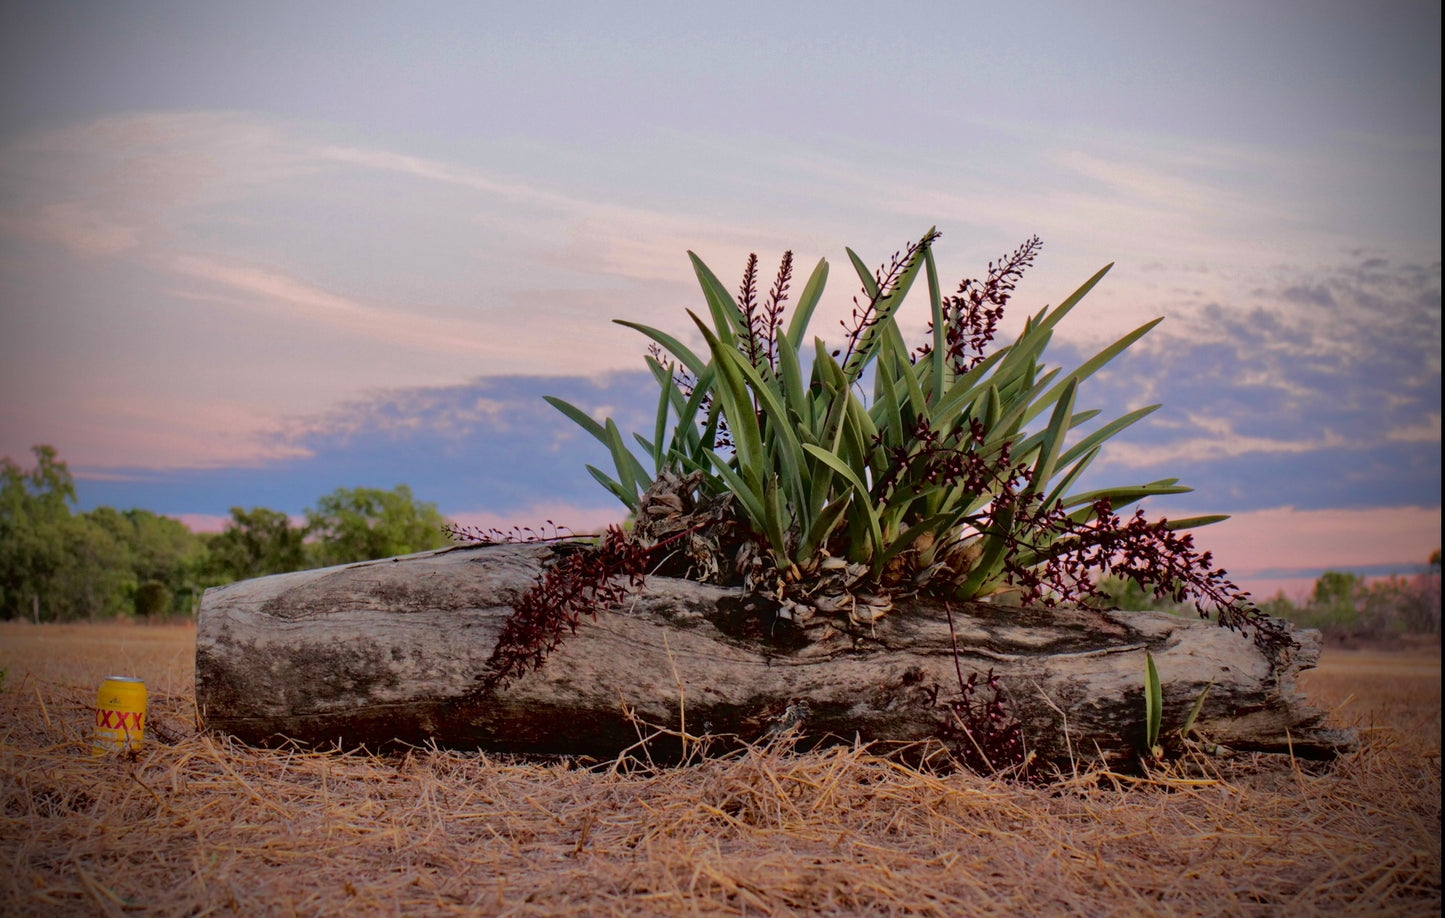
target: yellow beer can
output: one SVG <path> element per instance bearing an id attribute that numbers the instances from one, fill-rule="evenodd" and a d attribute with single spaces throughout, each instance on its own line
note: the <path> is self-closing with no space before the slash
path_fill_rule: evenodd
<path id="1" fill-rule="evenodd" d="M 147 710 L 147 693 L 145 684 L 141 679 L 122 676 L 109 676 L 102 683 L 98 693 L 93 741 L 93 751 L 97 756 L 141 749 Z"/>

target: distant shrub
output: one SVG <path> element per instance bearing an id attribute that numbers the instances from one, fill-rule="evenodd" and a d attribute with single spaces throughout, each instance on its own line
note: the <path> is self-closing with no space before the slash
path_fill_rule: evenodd
<path id="1" fill-rule="evenodd" d="M 1383 640 L 1405 635 L 1439 635 L 1441 604 L 1439 567 L 1433 563 L 1429 573 L 1407 578 L 1398 576 L 1368 584 L 1357 574 L 1328 570 L 1317 580 L 1310 599 L 1302 604 L 1293 603 L 1282 593 L 1259 606 L 1261 610 L 1272 616 L 1285 619 L 1300 627 L 1319 629 L 1326 637 L 1336 639 Z"/>
<path id="2" fill-rule="evenodd" d="M 161 582 L 152 580 L 141 584 L 135 591 L 134 600 L 135 615 L 139 618 L 161 618 L 169 615 L 172 610 L 173 598 L 170 590 Z"/>
<path id="3" fill-rule="evenodd" d="M 1123 611 L 1160 611 L 1178 615 L 1194 615 L 1196 611 L 1193 605 L 1187 602 L 1176 601 L 1168 596 L 1159 597 L 1136 581 L 1108 575 L 1099 582 L 1098 587 L 1101 594 L 1100 601 L 1102 605 Z"/>

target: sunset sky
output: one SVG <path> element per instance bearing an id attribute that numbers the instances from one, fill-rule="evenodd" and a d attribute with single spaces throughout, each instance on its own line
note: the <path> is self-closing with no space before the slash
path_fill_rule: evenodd
<path id="1" fill-rule="evenodd" d="M 685 310 L 702 302 L 685 253 L 693 250 L 733 285 L 752 251 L 769 271 L 789 248 L 805 270 L 827 257 L 833 272 L 815 330 L 833 337 L 857 289 L 844 246 L 876 265 L 936 224 L 941 278 L 950 288 L 1037 232 L 1045 249 L 1017 292 L 1004 334 L 1111 261 L 1117 266 L 1062 327 L 1047 357 L 1068 366 L 1155 315 L 1166 322 L 1080 393 L 1081 405 L 1116 413 L 1157 401 L 1165 407 L 1113 445 L 1091 474 L 1097 486 L 1179 476 L 1197 492 L 1150 507 L 1158 514 L 1234 513 L 1197 536 L 1246 587 L 1300 591 L 1325 567 L 1377 574 L 1414 571 L 1441 542 L 1441 30 L 1439 2 L 1356 2 L 936 4 L 729 4 L 3 3 L 0 21 L 0 454 L 29 467 L 32 444 L 52 443 L 77 476 L 80 508 L 141 506 L 214 529 L 236 504 L 301 512 L 335 487 L 408 485 L 459 523 L 511 524 L 553 519 L 583 531 L 623 512 L 583 470 L 600 452 L 540 397 L 557 394 L 640 431 L 655 399 L 641 362 L 646 340 L 609 322 L 619 316 L 688 334 Z M 923 299 L 903 307 L 906 330 L 922 331 Z"/>

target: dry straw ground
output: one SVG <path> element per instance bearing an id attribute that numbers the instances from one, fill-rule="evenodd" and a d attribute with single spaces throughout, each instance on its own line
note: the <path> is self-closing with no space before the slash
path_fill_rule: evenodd
<path id="1" fill-rule="evenodd" d="M 1225 915 L 1440 914 L 1440 651 L 1385 655 L 1330 650 L 1306 688 L 1343 723 L 1362 727 L 1362 751 L 1328 768 L 1250 758 L 1227 763 L 1205 780 L 1167 771 L 1139 783 L 1087 773 L 1048 787 L 1024 787 L 963 774 L 930 777 L 847 747 L 805 756 L 769 748 L 677 769 L 613 768 L 593 772 L 559 763 L 517 763 L 474 754 L 420 750 L 403 757 L 251 749 L 194 731 L 193 627 L 35 626 L 0 623 L 0 666 L 9 670 L 0 699 L 0 915 L 77 914 L 411 914 L 605 915 L 616 914 Z M 135 761 L 89 757 L 90 706 L 101 677 L 120 670 L 146 679 L 152 694 L 150 741 Z"/>

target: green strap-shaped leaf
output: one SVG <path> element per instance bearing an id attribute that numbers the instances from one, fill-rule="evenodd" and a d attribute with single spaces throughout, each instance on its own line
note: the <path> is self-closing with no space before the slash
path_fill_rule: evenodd
<path id="1" fill-rule="evenodd" d="M 635 494 L 630 494 L 616 481 L 592 465 L 586 465 L 588 472 L 602 485 L 626 505 L 631 512 L 636 512 L 638 508 L 638 500 Z"/>
<path id="2" fill-rule="evenodd" d="M 1155 404 L 1131 412 L 1090 433 L 1062 455 L 1059 461 L 1061 465 L 1066 465 L 1074 461 L 1078 456 L 1096 448 L 1120 432 L 1158 409 L 1161 405 Z"/>
<path id="3" fill-rule="evenodd" d="M 1044 506 L 1052 506 L 1065 500 L 1068 491 L 1099 454 L 1102 448 L 1096 446 L 1077 458 L 1071 465 L 1063 462 L 1062 456 L 1058 464 L 1068 469 L 1059 482 L 1050 492 L 1045 499 Z"/>
<path id="4" fill-rule="evenodd" d="M 664 371 L 664 377 L 661 383 L 659 400 L 655 420 L 652 454 L 654 461 L 654 475 L 660 475 L 664 467 L 667 454 L 665 437 L 675 388 L 672 375 Z"/>
<path id="5" fill-rule="evenodd" d="M 603 425 L 584 412 L 563 399 L 551 396 L 543 396 L 544 400 L 550 404 L 597 439 L 604 445 L 608 444 L 607 434 Z"/>
<path id="6" fill-rule="evenodd" d="M 716 327 L 717 335 L 732 344 L 739 338 L 750 335 L 747 319 L 728 290 L 708 267 L 695 253 L 689 251 L 688 254 L 702 288 Z"/>
<path id="7" fill-rule="evenodd" d="M 1215 682 L 1211 680 L 1202 691 L 1194 703 L 1179 730 L 1179 737 L 1186 738 L 1192 730 L 1198 717 L 1201 713 L 1207 697 Z"/>
<path id="8" fill-rule="evenodd" d="M 959 514 L 951 512 L 929 516 L 912 525 L 890 541 L 878 562 L 879 569 L 898 554 L 910 548 L 917 539 L 926 533 L 940 534 L 951 528 L 960 519 Z"/>
<path id="9" fill-rule="evenodd" d="M 871 556 L 876 557 L 881 554 L 883 542 L 881 528 L 877 514 L 870 501 L 867 487 L 848 464 L 832 453 L 808 443 L 803 448 L 843 478 L 855 490 L 855 498 L 850 505 L 856 508 L 863 518 L 870 536 L 872 549 Z"/>
<path id="10" fill-rule="evenodd" d="M 706 365 L 696 354 L 671 335 L 649 326 L 625 320 L 612 320 L 617 324 L 636 330 L 651 338 L 676 357 L 694 377 L 700 377 Z"/>
<path id="11" fill-rule="evenodd" d="M 702 431 L 697 440 L 697 448 L 691 452 L 698 464 L 706 467 L 708 463 L 706 452 L 717 446 L 717 435 L 721 419 L 721 406 L 718 399 L 713 399 L 709 407 Z"/>
<path id="12" fill-rule="evenodd" d="M 1014 514 L 1010 511 L 1003 511 L 990 521 L 989 532 L 985 533 L 984 550 L 979 560 L 958 592 L 959 599 L 971 599 L 980 595 L 984 588 L 991 585 L 1001 571 L 1009 540 L 1005 536 L 1012 531 L 1014 524 Z"/>
<path id="13" fill-rule="evenodd" d="M 1162 320 L 1162 316 L 1144 324 L 1122 337 L 1087 361 L 1057 384 L 1056 388 L 1037 403 L 1023 421 L 1026 423 L 1047 407 L 1062 389 L 1070 380 L 1081 381 L 1086 379 L 1146 334 Z"/>
<path id="14" fill-rule="evenodd" d="M 617 495 L 634 512 L 638 505 L 639 482 L 651 480 L 634 454 L 626 447 L 620 432 L 612 420 L 608 419 L 605 425 L 599 423 L 584 412 L 562 399 L 550 396 L 543 396 L 546 401 L 597 439 L 609 449 L 617 469 L 618 479 L 614 480 L 594 470 L 593 475 L 610 491 Z"/>
<path id="15" fill-rule="evenodd" d="M 727 364 L 729 370 L 741 375 L 750 386 L 769 422 L 768 431 L 772 435 L 764 445 L 765 451 L 776 458 L 776 465 L 767 470 L 773 480 L 780 473 L 795 506 L 800 513 L 806 508 L 808 491 L 804 482 L 805 468 L 805 455 L 802 451 L 800 440 L 785 405 L 774 390 L 751 364 L 735 350 L 715 352 L 714 359 L 720 364 Z"/>
<path id="16" fill-rule="evenodd" d="M 779 566 L 785 568 L 793 560 L 789 557 L 787 533 L 791 523 L 776 478 L 770 478 L 766 483 L 764 498 L 764 529 L 774 550 Z"/>
<path id="17" fill-rule="evenodd" d="M 815 357 L 813 371 L 814 377 L 819 385 L 842 389 L 846 389 L 848 384 L 841 367 L 822 339 L 814 337 Z"/>
<path id="18" fill-rule="evenodd" d="M 1168 531 L 1176 531 L 1193 529 L 1215 524 L 1230 519 L 1228 514 L 1216 514 L 1178 519 L 1166 520 L 1165 527 Z"/>
<path id="19" fill-rule="evenodd" d="M 894 318 L 890 317 L 884 324 L 882 331 L 883 340 L 880 353 L 886 352 L 890 355 L 892 366 L 889 371 L 904 385 L 914 422 L 920 419 L 930 419 L 930 410 L 929 403 L 909 358 L 909 349 Z"/>
<path id="20" fill-rule="evenodd" d="M 743 478 L 761 495 L 767 465 L 756 417 L 745 397 L 739 377 L 725 371 L 720 374 L 719 384 L 716 390 L 732 438 L 734 451 L 732 463 Z"/>
<path id="21" fill-rule="evenodd" d="M 711 392 L 716 370 L 709 364 L 698 377 L 692 393 L 680 407 L 672 447 L 673 452 L 690 456 L 701 463 L 702 458 L 698 450 L 701 445 L 715 446 L 717 416 L 711 411 L 700 431 L 696 424 L 697 414 Z"/>
<path id="22" fill-rule="evenodd" d="M 991 446 L 1016 441 L 1028 414 L 1037 403 L 1038 394 L 1048 386 L 1061 370 L 1055 367 L 1048 372 L 1029 389 L 1020 393 L 1001 392 L 1000 399 L 1003 406 L 1003 412 L 997 424 L 988 428 L 987 444 Z M 1016 450 L 1013 458 L 1018 462 L 1026 461 L 1028 457 L 1027 451 Z"/>
<path id="23" fill-rule="evenodd" d="M 986 432 L 998 429 L 1002 419 L 1002 400 L 996 385 L 989 383 L 985 395 L 983 418 Z"/>
<path id="24" fill-rule="evenodd" d="M 953 380 L 944 396 L 939 400 L 932 410 L 932 416 L 937 422 L 951 424 L 952 420 L 962 413 L 966 405 L 974 401 L 978 394 L 978 386 L 982 385 L 986 376 L 1010 351 L 1010 347 L 1006 346 L 991 354 L 969 371 Z"/>
<path id="25" fill-rule="evenodd" d="M 800 361 L 796 348 L 789 339 L 785 336 L 778 339 L 779 375 L 786 405 L 796 415 L 802 436 L 816 438 L 816 432 L 812 428 L 812 414 L 807 391 L 804 385 Z"/>
<path id="26" fill-rule="evenodd" d="M 1146 497 L 1189 493 L 1194 489 L 1184 486 L 1157 482 L 1136 486 L 1122 486 L 1100 489 L 1076 495 L 1071 495 L 1063 501 L 1063 508 L 1084 507 L 1088 509 L 1093 503 L 1101 498 L 1108 498 L 1113 509 L 1116 512 Z"/>
<path id="27" fill-rule="evenodd" d="M 877 426 L 885 433 L 885 447 L 895 448 L 901 445 L 907 433 L 898 391 L 895 385 L 892 361 L 882 356 L 875 370 L 875 392 L 874 403 L 870 411 Z"/>
<path id="28" fill-rule="evenodd" d="M 853 455 L 859 475 L 865 474 L 865 469 L 878 465 L 873 461 L 875 448 L 874 442 L 878 432 L 873 420 L 858 398 L 854 397 L 850 393 L 846 405 L 847 410 L 844 426 L 844 455 Z"/>
<path id="29" fill-rule="evenodd" d="M 804 533 L 798 548 L 798 557 L 803 560 L 813 558 L 819 549 L 823 547 L 841 519 L 853 497 L 853 492 L 849 491 L 832 501 L 815 514 L 813 521 Z"/>
<path id="30" fill-rule="evenodd" d="M 1033 478 L 1026 493 L 1036 494 L 1041 492 L 1053 476 L 1055 464 L 1063 445 L 1064 439 L 1070 426 L 1077 389 L 1077 380 L 1065 384 L 1040 443 L 1038 458 L 1034 467 Z"/>
<path id="31" fill-rule="evenodd" d="M 1022 456 L 1029 455 L 1036 451 L 1043 442 L 1048 432 L 1048 427 L 1018 442 L 1014 448 L 1016 454 Z M 1075 413 L 1070 416 L 1068 421 L 1067 430 L 1072 430 L 1088 422 L 1100 414 L 1099 409 L 1091 409 Z M 1060 456 L 1057 465 L 1065 464 Z"/>
<path id="32" fill-rule="evenodd" d="M 1162 724 L 1163 701 L 1162 696 L 1162 684 L 1152 654 L 1146 650 L 1146 689 L 1145 693 L 1146 709 L 1146 737 L 1145 748 L 1147 753 L 1152 755 L 1157 744 Z"/>
<path id="33" fill-rule="evenodd" d="M 749 482 L 745 481 L 733 467 L 721 456 L 709 449 L 705 451 L 719 477 L 723 480 L 728 490 L 738 501 L 756 531 L 767 535 L 765 526 L 767 515 L 764 505 L 764 495 Z"/>
<path id="34" fill-rule="evenodd" d="M 925 263 L 932 320 L 932 347 L 926 363 L 929 376 L 928 394 L 932 404 L 936 404 L 944 396 L 948 365 L 946 331 L 946 318 L 943 308 L 943 301 L 934 257 L 931 246 L 925 251 Z"/>
<path id="35" fill-rule="evenodd" d="M 1111 262 L 1096 273 L 1067 298 L 1051 311 L 1044 309 L 1036 318 L 1036 324 L 1042 328 L 1051 329 L 1059 323 L 1103 278 L 1115 265 Z"/>
<path id="36" fill-rule="evenodd" d="M 803 290 L 795 306 L 785 336 L 796 352 L 801 352 L 803 345 L 803 337 L 824 289 L 829 269 L 826 260 L 820 259 Z"/>
<path id="37" fill-rule="evenodd" d="M 673 374 L 666 368 L 652 355 L 650 354 L 644 356 L 644 361 L 655 380 L 661 386 L 664 382 L 664 377 L 671 378 Z"/>
<path id="38" fill-rule="evenodd" d="M 619 477 L 620 484 L 632 494 L 634 505 L 641 491 L 645 489 L 650 478 L 636 456 L 626 445 L 619 428 L 610 417 L 606 422 L 607 443 L 612 455 Z"/>
<path id="39" fill-rule="evenodd" d="M 877 281 L 872 272 L 857 254 L 850 248 L 844 248 L 852 264 L 861 281 L 865 293 L 872 300 L 877 300 L 880 292 Z"/>
<path id="40" fill-rule="evenodd" d="M 1031 375 L 1035 372 L 1039 361 L 1051 340 L 1052 330 L 1027 327 L 1011 346 L 1007 354 L 994 371 L 992 378 L 997 381 L 1001 392 L 1007 396 L 1011 387 L 1027 387 L 1032 385 Z"/>
<path id="41" fill-rule="evenodd" d="M 817 446 L 835 456 L 840 450 L 849 407 L 854 398 L 842 378 L 841 369 L 829 353 L 821 339 L 815 339 L 814 377 L 817 382 L 815 412 L 821 412 L 821 417 L 817 424 Z M 832 492 L 832 468 L 814 459 L 815 464 L 810 470 L 811 491 L 808 517 L 817 520 L 828 497 Z"/>

